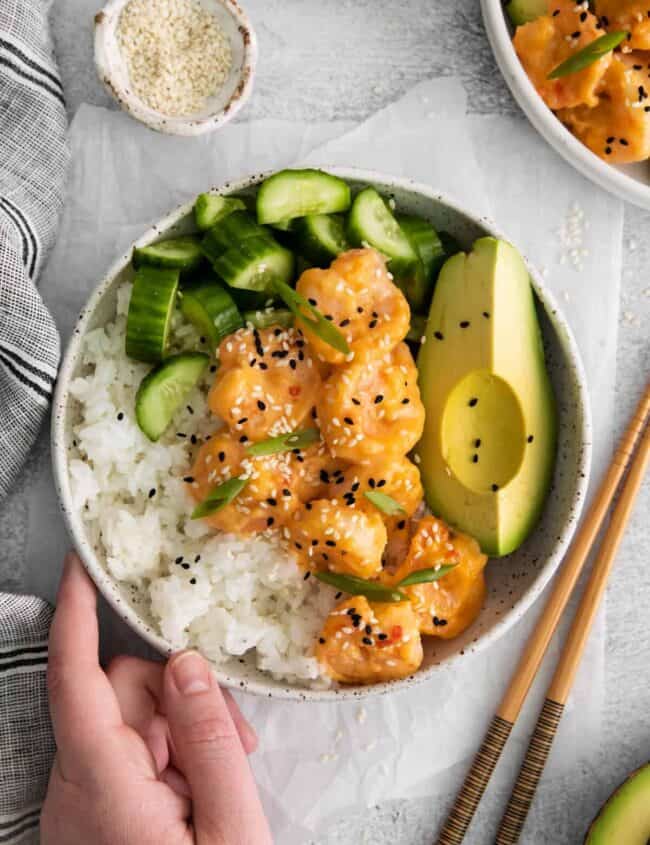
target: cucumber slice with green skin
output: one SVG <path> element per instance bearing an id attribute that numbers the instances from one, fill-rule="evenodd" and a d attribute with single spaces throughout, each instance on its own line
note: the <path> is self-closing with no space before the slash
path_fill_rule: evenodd
<path id="1" fill-rule="evenodd" d="M 446 231 L 440 231 L 438 234 L 440 240 L 443 246 L 445 252 L 445 256 L 442 263 L 448 258 L 458 253 L 463 251 L 463 248 L 456 238 Z"/>
<path id="2" fill-rule="evenodd" d="M 262 183 L 257 196 L 257 221 L 262 224 L 272 224 L 312 214 L 327 214 L 345 211 L 350 207 L 351 195 L 349 186 L 342 179 L 319 170 L 311 169 L 284 170 L 268 178 Z"/>
<path id="3" fill-rule="evenodd" d="M 409 330 L 406 337 L 406 340 L 412 343 L 420 344 L 422 338 L 425 334 L 427 317 L 423 315 L 412 314 L 411 318 L 411 322 Z"/>
<path id="4" fill-rule="evenodd" d="M 374 188 L 368 187 L 359 193 L 354 200 L 348 217 L 347 234 L 351 243 L 357 246 L 372 246 L 387 257 L 389 269 L 398 278 L 406 278 L 415 272 L 419 259 L 415 250 L 382 197 Z"/>
<path id="5" fill-rule="evenodd" d="M 341 253 L 349 249 L 349 244 L 345 235 L 345 227 L 343 218 L 337 215 L 308 215 L 296 220 L 293 225 L 296 249 L 315 266 L 326 267 Z"/>
<path id="6" fill-rule="evenodd" d="M 266 292 L 260 292 L 233 288 L 229 288 L 229 291 L 241 313 L 252 311 L 261 311 L 273 306 L 276 299 L 274 291 Z"/>
<path id="7" fill-rule="evenodd" d="M 420 259 L 420 265 L 410 279 L 406 280 L 405 292 L 411 308 L 416 312 L 424 312 L 428 309 L 438 273 L 447 256 L 437 233 L 432 225 L 422 218 L 406 215 L 401 215 L 397 217 L 400 226 L 409 239 Z"/>
<path id="8" fill-rule="evenodd" d="M 505 7 L 508 15 L 513 25 L 518 26 L 522 25 L 548 13 L 548 5 L 547 0 L 511 0 Z"/>
<path id="9" fill-rule="evenodd" d="M 181 310 L 184 315 L 210 343 L 215 348 L 222 339 L 243 326 L 242 317 L 231 295 L 223 286 L 211 280 L 183 290 L 181 301 Z"/>
<path id="10" fill-rule="evenodd" d="M 133 264 L 136 269 L 144 265 L 183 270 L 190 270 L 198 266 L 203 259 L 203 255 L 199 238 L 194 236 L 184 236 L 165 240 L 145 247 L 136 247 L 133 251 Z"/>
<path id="11" fill-rule="evenodd" d="M 202 242 L 202 249 L 204 253 L 213 263 L 230 248 L 251 237 L 266 237 L 272 240 L 272 236 L 269 230 L 259 225 L 250 214 L 245 211 L 237 210 L 218 221 L 205 235 Z"/>
<path id="12" fill-rule="evenodd" d="M 136 272 L 128 311 L 126 333 L 126 354 L 130 357 L 144 362 L 156 363 L 164 357 L 167 347 L 172 314 L 175 306 L 180 274 L 179 269 L 168 269 L 143 265 Z"/>
<path id="13" fill-rule="evenodd" d="M 135 403 L 136 419 L 139 427 L 151 441 L 157 441 L 169 426 L 176 412 L 183 404 L 187 396 L 198 383 L 209 362 L 209 356 L 199 353 L 182 353 L 168 358 L 145 377 L 136 394 Z"/>
<path id="14" fill-rule="evenodd" d="M 213 262 L 214 269 L 227 284 L 234 288 L 258 291 L 270 291 L 273 296 L 272 286 L 275 281 L 290 282 L 293 276 L 294 266 L 294 257 L 292 253 L 266 235 L 262 237 L 250 237 L 229 249 Z"/>
<path id="15" fill-rule="evenodd" d="M 294 325 L 294 315 L 289 309 L 277 309 L 270 309 L 246 311 L 242 316 L 245 324 L 254 326 L 255 328 L 262 329 L 277 325 L 288 328 Z"/>
<path id="16" fill-rule="evenodd" d="M 194 213 L 196 224 L 199 230 L 206 231 L 216 224 L 222 218 L 237 210 L 245 210 L 246 207 L 242 199 L 235 197 L 228 197 L 215 194 L 203 193 L 197 197 L 194 208 Z"/>

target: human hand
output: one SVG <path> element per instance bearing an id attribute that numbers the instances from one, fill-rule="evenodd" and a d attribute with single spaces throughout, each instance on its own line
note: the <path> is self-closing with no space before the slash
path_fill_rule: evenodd
<path id="1" fill-rule="evenodd" d="M 174 655 L 165 666 L 133 658 L 117 658 L 105 674 L 98 663 L 98 632 L 95 589 L 76 555 L 68 554 L 50 635 L 48 685 L 57 750 L 41 818 L 41 844 L 48 845 L 267 845 L 272 841 L 245 753 L 255 748 L 256 738 L 230 696 L 221 692 L 206 661 L 192 651 Z"/>

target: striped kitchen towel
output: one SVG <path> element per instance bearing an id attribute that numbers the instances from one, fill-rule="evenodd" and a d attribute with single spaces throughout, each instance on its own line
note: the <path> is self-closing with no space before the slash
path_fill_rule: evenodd
<path id="1" fill-rule="evenodd" d="M 46 415 L 59 360 L 59 342 L 55 325 L 35 286 L 40 267 L 54 239 L 63 201 L 67 156 L 65 139 L 66 121 L 64 98 L 51 46 L 47 18 L 48 4 L 39 0 L 1 0 L 0 5 L 0 499 L 8 493 Z"/>
<path id="2" fill-rule="evenodd" d="M 0 0 L 0 500 L 11 488 L 46 415 L 59 361 L 59 341 L 55 325 L 35 286 L 42 263 L 53 242 L 63 201 L 67 159 L 65 103 L 49 36 L 47 16 L 49 3 L 42 0 Z M 38 840 L 38 821 L 54 751 L 45 684 L 48 632 L 52 610 L 39 598 L 0 594 L 0 845 L 25 845 Z"/>

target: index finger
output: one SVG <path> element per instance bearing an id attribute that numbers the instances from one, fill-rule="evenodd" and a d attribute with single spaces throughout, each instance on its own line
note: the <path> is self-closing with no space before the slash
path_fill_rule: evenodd
<path id="1" fill-rule="evenodd" d="M 59 756 L 64 773 L 70 774 L 96 762 L 96 751 L 106 732 L 122 724 L 120 709 L 111 685 L 100 666 L 98 656 L 99 635 L 96 611 L 96 591 L 76 553 L 69 553 L 66 558 L 57 600 L 57 605 L 50 632 L 48 664 L 48 689 L 51 715 Z"/>

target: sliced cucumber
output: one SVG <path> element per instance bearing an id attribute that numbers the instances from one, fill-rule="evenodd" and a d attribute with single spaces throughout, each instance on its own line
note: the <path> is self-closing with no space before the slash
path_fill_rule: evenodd
<path id="1" fill-rule="evenodd" d="M 245 324 L 252 325 L 256 328 L 261 329 L 277 325 L 284 327 L 291 327 L 294 323 L 294 315 L 290 310 L 284 309 L 268 308 L 270 309 L 246 311 L 242 316 Z"/>
<path id="2" fill-rule="evenodd" d="M 174 415 L 192 389 L 196 386 L 209 362 L 209 356 L 199 353 L 182 353 L 168 358 L 145 377 L 136 393 L 135 404 L 136 418 L 139 427 L 150 440 L 157 441 L 171 423 Z"/>
<path id="3" fill-rule="evenodd" d="M 359 193 L 353 202 L 348 219 L 347 235 L 353 244 L 359 246 L 365 245 L 373 247 L 388 258 L 390 271 L 398 278 L 406 278 L 415 272 L 419 260 L 417 253 L 380 194 L 373 187 L 368 187 Z"/>
<path id="4" fill-rule="evenodd" d="M 128 356 L 137 360 L 156 363 L 164 357 L 167 348 L 170 325 L 176 299 L 180 273 L 179 269 L 167 269 L 143 265 L 136 272 L 128 311 L 126 333 L 126 352 Z"/>
<path id="5" fill-rule="evenodd" d="M 344 219 L 337 215 L 318 215 L 310 215 L 297 219 L 293 225 L 296 246 L 299 252 L 315 266 L 326 267 L 341 253 L 350 248 L 345 234 Z"/>
<path id="6" fill-rule="evenodd" d="M 510 0 L 505 7 L 512 23 L 516 26 L 522 25 L 548 13 L 548 4 L 547 0 Z"/>
<path id="7" fill-rule="evenodd" d="M 464 250 L 463 248 L 457 239 L 449 233 L 445 231 L 439 231 L 439 238 L 443 246 L 445 252 L 445 256 L 444 260 Z"/>
<path id="8" fill-rule="evenodd" d="M 304 169 L 302 170 L 285 170 L 273 175 L 263 182 L 257 196 L 257 217 L 259 223 L 273 224 L 295 218 L 313 214 L 327 214 L 345 211 L 350 207 L 351 197 L 350 188 L 342 179 L 319 170 Z"/>
<path id="9" fill-rule="evenodd" d="M 229 197 L 208 193 L 202 193 L 197 197 L 194 207 L 194 214 L 197 227 L 202 231 L 206 231 L 216 224 L 222 218 L 237 210 L 245 210 L 246 207 L 242 199 L 235 197 Z"/>
<path id="10" fill-rule="evenodd" d="M 420 259 L 420 265 L 416 270 L 411 279 L 407 281 L 406 294 L 411 308 L 417 312 L 423 312 L 427 310 L 439 270 L 446 259 L 446 255 L 441 241 L 434 227 L 424 219 L 408 215 L 399 215 L 397 219 L 401 228 L 409 239 Z"/>
<path id="11" fill-rule="evenodd" d="M 252 311 L 256 311 L 263 310 L 272 306 L 277 298 L 274 291 L 263 292 L 234 288 L 228 288 L 241 313 Z"/>
<path id="12" fill-rule="evenodd" d="M 241 210 L 236 210 L 224 217 L 211 227 L 204 237 L 202 243 L 203 252 L 213 263 L 228 249 L 251 237 L 272 237 L 269 231 L 258 224 L 250 214 Z"/>
<path id="13" fill-rule="evenodd" d="M 229 249 L 213 262 L 214 269 L 225 282 L 232 287 L 257 291 L 271 291 L 273 283 L 277 281 L 288 283 L 293 278 L 294 262 L 294 255 L 265 234 L 264 236 L 250 237 Z"/>
<path id="14" fill-rule="evenodd" d="M 133 264 L 136 269 L 143 265 L 184 270 L 190 270 L 198 266 L 203 259 L 203 255 L 199 238 L 194 236 L 183 236 L 161 241 L 145 247 L 135 247 L 133 253 Z"/>
<path id="15" fill-rule="evenodd" d="M 184 315 L 210 343 L 215 348 L 223 338 L 240 328 L 243 324 L 242 317 L 230 293 L 220 283 L 209 281 L 184 289 L 181 300 L 181 310 Z"/>

